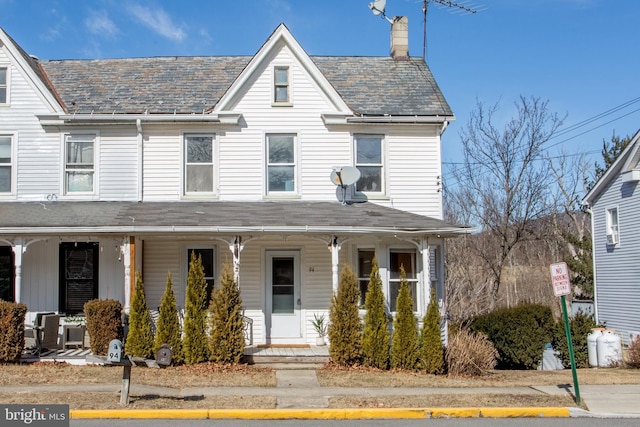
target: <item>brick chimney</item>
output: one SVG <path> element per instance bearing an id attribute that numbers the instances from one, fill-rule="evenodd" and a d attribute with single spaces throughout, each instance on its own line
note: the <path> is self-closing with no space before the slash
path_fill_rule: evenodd
<path id="1" fill-rule="evenodd" d="M 395 16 L 391 26 L 391 45 L 390 54 L 393 59 L 398 60 L 406 60 L 409 58 L 408 35 L 408 17 L 402 16 Z"/>

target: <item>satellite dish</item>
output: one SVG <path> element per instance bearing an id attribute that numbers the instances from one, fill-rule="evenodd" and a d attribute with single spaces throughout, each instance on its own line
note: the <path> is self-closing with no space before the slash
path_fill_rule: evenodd
<path id="1" fill-rule="evenodd" d="M 384 14 L 386 5 L 386 0 L 377 0 L 373 2 L 370 2 L 368 6 L 376 16 L 382 14 Z"/>
<path id="2" fill-rule="evenodd" d="M 334 167 L 330 175 L 331 181 L 342 189 L 342 203 L 346 205 L 346 189 L 351 185 L 357 182 L 361 175 L 360 170 L 355 167 L 349 166 L 345 166 L 341 167 Z"/>
<path id="3" fill-rule="evenodd" d="M 331 180 L 335 185 L 339 185 L 342 187 L 346 187 L 355 183 L 359 179 L 361 175 L 360 170 L 355 167 L 349 166 L 344 166 L 342 167 L 337 167 L 333 169 L 330 176 Z"/>
<path id="4" fill-rule="evenodd" d="M 369 3 L 368 6 L 372 11 L 374 15 L 379 16 L 377 15 L 382 15 L 381 17 L 385 19 L 390 23 L 394 23 L 391 19 L 386 16 L 385 12 L 386 4 L 386 0 L 376 0 L 374 1 Z"/>

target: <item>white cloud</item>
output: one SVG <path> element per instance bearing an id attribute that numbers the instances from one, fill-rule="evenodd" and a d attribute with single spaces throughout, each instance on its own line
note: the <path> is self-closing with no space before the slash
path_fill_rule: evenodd
<path id="1" fill-rule="evenodd" d="M 84 24 L 88 31 L 93 34 L 107 36 L 113 36 L 117 35 L 119 31 L 117 27 L 113 21 L 109 18 L 106 11 L 102 10 L 103 11 L 90 11 L 89 16 L 85 20 Z"/>
<path id="2" fill-rule="evenodd" d="M 138 5 L 129 5 L 128 10 L 136 19 L 149 28 L 164 37 L 177 41 L 181 41 L 186 38 L 186 34 L 180 26 L 172 22 L 171 18 L 164 10 L 159 8 L 154 10 L 149 8 Z"/>

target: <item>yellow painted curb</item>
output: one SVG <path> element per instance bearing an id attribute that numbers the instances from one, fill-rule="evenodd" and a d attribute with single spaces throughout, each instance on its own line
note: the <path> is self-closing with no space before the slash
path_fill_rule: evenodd
<path id="1" fill-rule="evenodd" d="M 126 409 L 104 410 L 70 410 L 70 417 L 76 419 L 84 418 L 121 419 L 290 419 L 410 419 L 443 418 L 476 418 L 480 417 L 491 418 L 522 417 L 570 417 L 569 407 L 541 407 L 501 408 L 479 407 L 477 408 L 378 408 L 364 409 L 360 408 L 344 409 L 174 409 Z"/>

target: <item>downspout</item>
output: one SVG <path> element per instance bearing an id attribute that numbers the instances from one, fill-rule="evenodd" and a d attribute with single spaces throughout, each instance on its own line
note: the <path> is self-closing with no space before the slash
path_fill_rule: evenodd
<path id="1" fill-rule="evenodd" d="M 137 159 L 137 167 L 138 171 L 137 184 L 137 194 L 138 202 L 141 202 L 143 197 L 143 163 L 143 137 L 141 119 L 136 119 L 137 137 L 137 150 L 138 154 Z"/>

